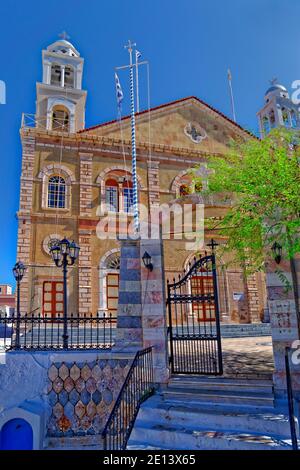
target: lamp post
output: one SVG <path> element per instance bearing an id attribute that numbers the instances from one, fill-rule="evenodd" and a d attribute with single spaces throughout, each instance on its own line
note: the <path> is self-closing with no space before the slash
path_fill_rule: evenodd
<path id="1" fill-rule="evenodd" d="M 63 268 L 63 348 L 66 349 L 68 348 L 68 336 L 67 323 L 68 319 L 67 310 L 67 278 L 68 266 L 72 266 L 75 262 L 78 257 L 80 248 L 74 241 L 71 242 L 65 238 L 50 248 L 50 252 L 53 260 L 56 266 Z"/>
<path id="2" fill-rule="evenodd" d="M 14 265 L 13 270 L 13 274 L 15 279 L 17 283 L 17 312 L 16 333 L 16 343 L 15 345 L 16 349 L 20 349 L 20 321 L 21 317 L 20 312 L 20 284 L 25 272 L 26 268 L 24 264 L 20 261 L 19 261 Z"/>
<path id="3" fill-rule="evenodd" d="M 150 272 L 153 271 L 153 266 L 152 259 L 148 252 L 146 250 L 144 254 L 142 257 L 142 258 L 144 265 Z"/>

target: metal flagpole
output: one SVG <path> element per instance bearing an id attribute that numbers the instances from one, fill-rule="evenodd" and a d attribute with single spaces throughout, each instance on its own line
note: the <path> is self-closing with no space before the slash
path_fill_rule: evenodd
<path id="1" fill-rule="evenodd" d="M 230 69 L 228 69 L 228 78 L 230 93 L 231 100 L 231 104 L 233 120 L 236 122 L 236 118 L 234 102 L 233 92 L 232 85 L 232 77 Z"/>
<path id="2" fill-rule="evenodd" d="M 136 90 L 137 108 L 137 113 L 139 113 L 139 75 L 138 66 L 139 68 L 138 60 L 141 55 L 139 51 L 136 50 L 135 53 L 135 57 L 136 75 Z"/>
<path id="3" fill-rule="evenodd" d="M 124 47 L 128 49 L 130 60 L 130 89 L 131 111 L 131 131 L 132 153 L 132 169 L 133 191 L 133 197 L 134 219 L 134 228 L 136 233 L 139 232 L 139 223 L 138 200 L 137 172 L 136 165 L 136 146 L 135 123 L 135 115 L 134 92 L 134 84 L 133 69 L 132 54 L 133 48 L 136 44 L 129 40 L 127 45 Z"/>

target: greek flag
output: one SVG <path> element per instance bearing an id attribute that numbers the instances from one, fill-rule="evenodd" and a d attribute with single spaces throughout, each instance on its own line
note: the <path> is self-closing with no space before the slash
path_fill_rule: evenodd
<path id="1" fill-rule="evenodd" d="M 123 100 L 123 93 L 119 79 L 119 78 L 116 72 L 115 74 L 115 78 L 116 94 L 117 102 L 119 111 L 121 111 L 121 104 Z"/>
<path id="2" fill-rule="evenodd" d="M 140 53 L 137 49 L 135 52 L 136 56 L 136 61 L 138 61 L 138 59 L 142 56 L 141 51 Z"/>

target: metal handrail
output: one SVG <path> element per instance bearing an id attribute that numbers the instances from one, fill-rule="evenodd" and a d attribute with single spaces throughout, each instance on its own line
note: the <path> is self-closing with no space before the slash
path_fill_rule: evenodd
<path id="1" fill-rule="evenodd" d="M 125 450 L 141 404 L 154 393 L 152 354 L 152 346 L 143 350 L 137 352 L 129 370 L 123 385 L 119 393 L 109 417 L 101 435 L 103 442 L 103 446 L 104 450 Z"/>
<path id="2" fill-rule="evenodd" d="M 298 450 L 298 443 L 296 427 L 296 419 L 294 407 L 294 400 L 292 382 L 290 367 L 289 354 L 292 348 L 287 347 L 285 350 L 285 362 L 286 376 L 287 394 L 288 402 L 289 420 L 291 437 L 292 445 L 293 450 Z"/>

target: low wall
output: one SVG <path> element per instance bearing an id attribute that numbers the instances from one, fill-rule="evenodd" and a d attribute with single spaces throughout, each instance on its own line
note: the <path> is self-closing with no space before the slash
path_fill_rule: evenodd
<path id="1" fill-rule="evenodd" d="M 32 425 L 34 436 L 35 448 L 42 448 L 46 438 L 66 438 L 79 437 L 84 441 L 88 442 L 101 433 L 121 387 L 127 374 L 134 354 L 102 351 L 84 351 L 32 352 L 12 351 L 1 355 L 0 368 L 0 430 L 7 421 L 19 417 L 24 417 L 24 409 L 27 413 L 28 421 Z"/>

